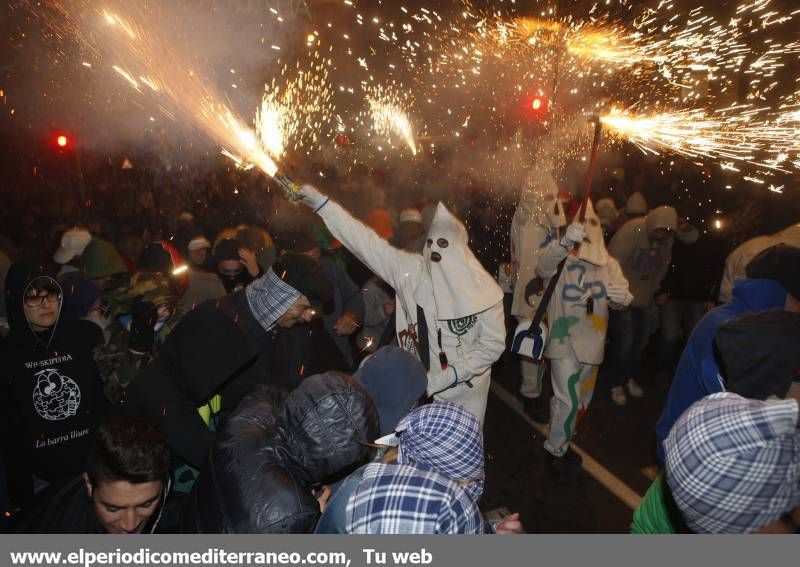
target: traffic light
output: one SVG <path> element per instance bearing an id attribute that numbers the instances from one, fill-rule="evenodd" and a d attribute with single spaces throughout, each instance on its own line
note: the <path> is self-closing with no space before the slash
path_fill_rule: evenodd
<path id="1" fill-rule="evenodd" d="M 48 144 L 59 154 L 72 153 L 74 149 L 74 140 L 70 134 L 62 130 L 58 129 L 50 132 L 48 139 Z"/>
<path id="2" fill-rule="evenodd" d="M 550 103 L 548 98 L 539 94 L 535 94 L 527 98 L 527 106 L 530 114 L 537 117 L 541 117 L 549 112 Z"/>

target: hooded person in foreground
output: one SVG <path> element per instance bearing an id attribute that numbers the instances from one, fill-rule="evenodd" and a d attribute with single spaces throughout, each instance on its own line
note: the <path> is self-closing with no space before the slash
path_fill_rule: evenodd
<path id="1" fill-rule="evenodd" d="M 371 463 L 356 471 L 359 480 L 348 500 L 345 513 L 346 533 L 361 534 L 452 534 L 521 533 L 522 527 L 517 514 L 511 514 L 496 525 L 485 523 L 476 503 L 483 494 L 485 458 L 480 424 L 470 412 L 453 403 L 433 403 L 416 408 L 398 423 L 393 434 L 387 442 L 397 448 L 379 463 Z"/>
<path id="2" fill-rule="evenodd" d="M 798 427 L 798 404 L 796 400 L 750 400 L 729 392 L 709 395 L 692 405 L 679 419 L 665 441 L 666 457 L 665 477 L 675 501 L 690 530 L 696 533 L 729 534 L 756 533 L 796 533 L 800 528 L 800 431 Z"/>
<path id="3" fill-rule="evenodd" d="M 277 376 L 273 368 L 287 356 L 286 349 L 278 347 L 279 334 L 295 326 L 310 321 L 317 310 L 312 304 L 330 297 L 330 287 L 318 263 L 301 255 L 285 255 L 267 272 L 244 289 L 218 300 L 204 303 L 183 317 L 160 348 L 159 356 L 137 376 L 128 389 L 124 412 L 131 415 L 145 415 L 159 417 L 174 455 L 197 469 L 204 462 L 214 439 L 214 431 L 235 408 L 247 390 L 255 384 L 297 385 L 300 376 Z M 304 366 L 312 371 L 316 364 L 328 366 L 324 357 L 311 351 Z M 296 372 L 301 365 L 286 364 Z"/>
<path id="4" fill-rule="evenodd" d="M 746 313 L 778 309 L 800 313 L 800 249 L 782 244 L 767 249 L 753 259 L 747 269 L 747 278 L 738 280 L 734 287 L 732 300 L 708 312 L 695 327 L 681 356 L 673 378 L 661 416 L 656 424 L 657 454 L 663 461 L 664 449 L 663 444 L 676 421 L 689 406 L 706 395 L 722 391 L 724 387 L 714 349 L 714 339 L 720 326 L 726 322 Z"/>
<path id="5" fill-rule="evenodd" d="M 727 391 L 750 399 L 761 400 L 790 398 L 800 401 L 800 351 L 796 348 L 800 341 L 800 314 L 773 309 L 767 311 L 748 313 L 721 325 L 717 331 L 714 341 L 714 354 L 718 362 L 720 382 Z M 682 533 L 688 530 L 666 482 L 663 470 L 651 485 L 633 516 L 631 533 Z"/>
<path id="6" fill-rule="evenodd" d="M 184 507 L 181 530 L 196 533 L 250 533 L 273 534 L 311 533 L 320 515 L 320 506 L 313 493 L 313 488 L 337 473 L 364 461 L 370 453 L 369 442 L 377 436 L 378 416 L 374 405 L 365 389 L 352 378 L 338 373 L 329 372 L 308 377 L 283 400 L 268 389 L 260 386 L 244 398 L 219 435 L 197 482 Z"/>
<path id="7" fill-rule="evenodd" d="M 505 333 L 502 291 L 492 276 L 483 268 L 469 248 L 467 230 L 442 203 L 438 204 L 422 255 L 398 250 L 313 187 L 306 185 L 299 190 L 300 199 L 321 216 L 331 233 L 376 274 L 395 289 L 397 305 L 395 326 L 399 345 L 419 357 L 428 374 L 428 394 L 438 401 L 448 401 L 462 405 L 483 422 L 490 383 L 491 366 L 500 356 L 505 348 Z"/>
<path id="8" fill-rule="evenodd" d="M 2 373 L 1 394 L 4 405 L 2 428 L 4 459 L 9 472 L 10 493 L 15 503 L 21 504 L 32 494 L 34 477 L 39 486 L 71 477 L 82 471 L 95 428 L 108 409 L 103 393 L 103 384 L 92 356 L 92 349 L 102 342 L 102 331 L 96 324 L 84 320 L 60 322 L 63 297 L 62 287 L 39 265 L 22 260 L 13 263 L 6 280 L 5 298 L 11 328 L 1 363 Z"/>

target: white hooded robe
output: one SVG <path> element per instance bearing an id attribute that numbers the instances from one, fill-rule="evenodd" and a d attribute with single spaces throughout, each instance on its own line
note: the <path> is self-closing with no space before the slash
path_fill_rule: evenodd
<path id="1" fill-rule="evenodd" d="M 628 283 L 618 262 L 608 254 L 604 243 L 602 226 L 589 200 L 586 212 L 586 241 L 580 246 L 578 255 L 569 254 L 559 242 L 554 241 L 549 244 L 541 255 L 537 269 L 542 278 L 551 278 L 555 273 L 559 262 L 566 256 L 567 260 L 547 309 L 549 329 L 549 341 L 544 354 L 549 359 L 571 358 L 582 364 L 600 365 L 603 361 L 609 314 L 609 302 L 606 290 L 607 284 L 612 283 L 627 290 L 626 297 L 620 306 L 628 306 L 634 298 L 628 289 Z M 593 311 L 589 314 L 588 305 L 590 297 Z"/>
<path id="2" fill-rule="evenodd" d="M 531 172 L 521 196 L 511 224 L 511 260 L 517 265 L 517 279 L 514 289 L 511 315 L 532 320 L 535 310 L 535 304 L 528 303 L 525 293 L 527 284 L 533 279 L 537 277 L 536 266 L 538 256 L 550 240 L 557 237 L 557 229 L 565 224 L 563 207 L 558 198 L 558 187 L 550 174 L 543 168 L 536 168 Z"/>
<path id="3" fill-rule="evenodd" d="M 491 366 L 505 350 L 505 331 L 502 301 L 503 293 L 494 279 L 488 274 L 469 249 L 466 228 L 440 203 L 428 233 L 428 240 L 421 255 L 396 249 L 332 200 L 317 211 L 334 237 L 396 291 L 396 331 L 400 347 L 419 356 L 417 304 L 423 309 L 427 326 L 429 351 L 428 394 L 439 400 L 461 404 L 483 422 L 490 383 Z M 442 369 L 439 356 L 438 330 L 441 330 L 442 348 L 447 358 L 447 368 Z M 433 251 L 441 254 L 441 262 L 430 261 Z"/>

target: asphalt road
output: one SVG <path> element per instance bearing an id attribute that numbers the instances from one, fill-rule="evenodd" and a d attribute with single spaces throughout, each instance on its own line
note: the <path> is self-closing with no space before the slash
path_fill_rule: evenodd
<path id="1" fill-rule="evenodd" d="M 511 358 L 500 362 L 493 371 L 493 390 L 490 396 L 484 433 L 487 457 L 486 486 L 480 505 L 486 512 L 502 507 L 519 512 L 527 533 L 628 533 L 634 505 L 647 489 L 655 474 L 654 429 L 666 395 L 666 381 L 644 380 L 646 395 L 640 399 L 629 398 L 626 406 L 618 407 L 611 402 L 602 373 L 592 402 L 573 440 L 573 445 L 585 455 L 583 468 L 576 478 L 564 485 L 555 484 L 547 470 L 543 446 L 544 436 L 523 413 L 517 392 L 519 385 L 518 363 Z"/>

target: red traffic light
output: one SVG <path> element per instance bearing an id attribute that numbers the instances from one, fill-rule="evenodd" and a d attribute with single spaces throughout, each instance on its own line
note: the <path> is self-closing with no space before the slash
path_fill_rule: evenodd
<path id="1" fill-rule="evenodd" d="M 537 115 L 549 112 L 549 102 L 548 98 L 539 94 L 534 95 L 530 96 L 526 99 L 526 106 L 529 112 Z"/>
<path id="2" fill-rule="evenodd" d="M 63 135 L 58 135 L 56 139 L 56 143 L 60 148 L 64 148 L 68 145 L 69 141 L 68 137 L 62 134 Z"/>

